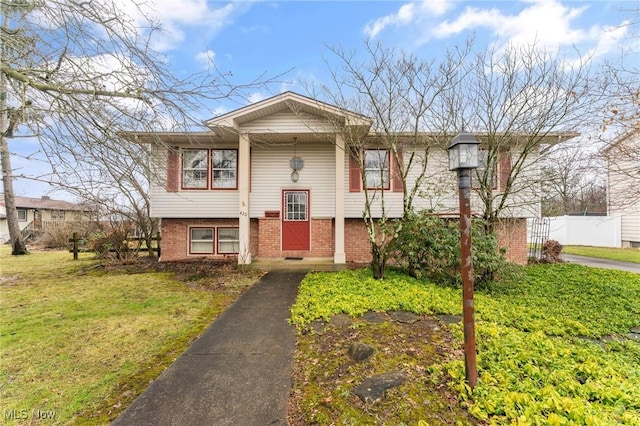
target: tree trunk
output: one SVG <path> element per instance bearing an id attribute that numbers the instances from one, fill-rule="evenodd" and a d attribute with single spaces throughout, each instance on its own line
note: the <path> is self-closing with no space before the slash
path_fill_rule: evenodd
<path id="1" fill-rule="evenodd" d="M 7 82 L 5 72 L 0 72 L 0 162 L 2 169 L 2 180 L 4 188 L 4 195 L 5 205 L 9 234 L 12 246 L 12 255 L 21 255 L 28 254 L 19 226 L 17 212 L 15 202 L 15 195 L 13 187 L 13 178 L 7 138 L 13 133 L 13 127 L 14 123 L 11 123 L 8 115 L 7 98 Z M 6 62 L 6 49 L 3 43 L 0 47 L 0 57 L 3 64 Z M 2 30 L 5 31 L 7 26 L 7 19 L 4 8 L 4 3 L 3 1 L 2 18 Z"/>
<path id="2" fill-rule="evenodd" d="M 384 279 L 385 270 L 386 266 L 386 256 L 384 256 L 383 251 L 378 245 L 372 243 L 372 260 L 371 265 L 374 279 Z"/>
<path id="3" fill-rule="evenodd" d="M 2 178 L 4 189 L 4 197 L 9 234 L 12 246 L 12 255 L 19 255 L 28 254 L 19 226 L 15 200 L 15 194 L 13 188 L 13 178 L 11 170 L 10 154 L 8 148 L 7 139 L 4 134 L 4 130 L 6 127 L 6 107 L 0 116 L 0 127 L 2 125 L 3 133 L 0 139 L 0 158 L 2 169 Z"/>

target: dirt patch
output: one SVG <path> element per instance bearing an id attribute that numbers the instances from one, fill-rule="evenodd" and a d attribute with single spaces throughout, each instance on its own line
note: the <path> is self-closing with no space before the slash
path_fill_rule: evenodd
<path id="1" fill-rule="evenodd" d="M 17 284 L 19 280 L 19 276 L 17 275 L 13 275 L 15 276 L 10 276 L 4 277 L 0 276 L 0 286 L 9 286 Z"/>
<path id="2" fill-rule="evenodd" d="M 431 376 L 428 369 L 431 365 L 462 357 L 461 349 L 453 348 L 450 334 L 445 324 L 431 317 L 422 317 L 419 321 L 409 324 L 389 320 L 379 324 L 372 324 L 356 319 L 351 327 L 327 325 L 320 334 L 310 330 L 299 331 L 293 378 L 294 383 L 290 402 L 289 423 L 295 426 L 314 424 L 417 424 L 421 419 L 428 424 L 476 424 L 475 420 L 460 406 L 456 396 L 448 390 L 446 384 Z M 401 371 L 409 378 L 402 386 L 388 391 L 384 399 L 376 404 L 365 403 L 355 395 L 354 390 L 365 378 L 391 371 Z M 375 353 L 370 360 L 362 362 L 353 361 L 347 354 L 349 346 L 356 341 L 375 347 Z"/>
<path id="3" fill-rule="evenodd" d="M 138 274 L 153 272 L 165 272 L 175 274 L 176 279 L 190 286 L 213 291 L 242 291 L 261 277 L 265 273 L 260 271 L 238 269 L 236 259 L 209 259 L 203 258 L 175 261 L 166 261 L 160 262 L 156 259 L 147 257 L 139 257 L 125 262 L 104 262 L 80 272 L 85 273 L 98 270 L 107 273 L 115 273 Z"/>

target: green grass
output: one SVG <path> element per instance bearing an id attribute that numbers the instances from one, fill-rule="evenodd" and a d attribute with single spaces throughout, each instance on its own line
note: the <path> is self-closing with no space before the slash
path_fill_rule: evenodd
<path id="1" fill-rule="evenodd" d="M 611 248 L 603 247 L 581 246 L 563 246 L 563 253 L 597 258 L 636 263 L 640 263 L 640 249 L 634 248 Z"/>
<path id="2" fill-rule="evenodd" d="M 494 424 L 640 424 L 640 343 L 623 339 L 632 327 L 640 326 L 640 275 L 627 272 L 587 268 L 576 265 L 535 265 L 526 268 L 517 280 L 493 285 L 483 291 L 477 291 L 475 297 L 479 382 L 472 394 L 465 384 L 463 360 L 459 355 L 457 359 L 425 366 L 433 383 L 447 380 L 451 389 L 456 391 L 463 404 L 477 419 Z M 390 272 L 388 281 L 378 282 L 370 279 L 370 270 L 340 272 L 338 274 L 310 274 L 302 283 L 297 301 L 292 310 L 292 321 L 301 327 L 317 318 L 328 318 L 340 312 L 357 316 L 368 310 L 379 311 L 403 309 L 422 314 L 461 314 L 461 291 L 410 278 L 398 272 Z M 459 347 L 464 337 L 459 324 L 451 327 Z"/>
<path id="3" fill-rule="evenodd" d="M 200 286 L 181 283 L 172 272 L 143 272 L 117 268 L 100 268 L 91 254 L 81 254 L 79 261 L 73 261 L 71 254 L 64 252 L 33 253 L 26 256 L 12 257 L 3 249 L 0 253 L 0 410 L 6 423 L 20 423 L 7 417 L 12 411 L 25 422 L 34 421 L 34 411 L 51 412 L 56 416 L 46 424 L 103 424 L 114 418 L 172 362 L 237 295 L 237 291 L 212 291 Z"/>

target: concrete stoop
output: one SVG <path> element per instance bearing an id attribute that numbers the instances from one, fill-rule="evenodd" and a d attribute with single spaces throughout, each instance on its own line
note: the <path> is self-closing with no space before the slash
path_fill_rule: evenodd
<path id="1" fill-rule="evenodd" d="M 252 263 L 248 265 L 239 265 L 238 268 L 248 268 L 258 270 L 270 271 L 275 270 L 288 270 L 311 271 L 339 271 L 347 268 L 347 264 L 335 264 L 332 258 L 304 257 L 306 258 L 275 258 L 261 259 L 259 258 L 253 259 Z"/>

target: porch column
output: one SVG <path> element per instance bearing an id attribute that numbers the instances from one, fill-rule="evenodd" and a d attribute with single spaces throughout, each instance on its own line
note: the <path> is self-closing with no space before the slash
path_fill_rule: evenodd
<path id="1" fill-rule="evenodd" d="M 238 181 L 239 203 L 239 245 L 238 264 L 251 264 L 250 241 L 250 214 L 249 197 L 250 161 L 250 151 L 249 134 L 240 132 L 239 137 L 238 164 Z"/>
<path id="2" fill-rule="evenodd" d="M 346 264 L 345 245 L 345 223 L 344 219 L 345 171 L 345 144 L 342 135 L 336 135 L 335 146 L 335 214 L 334 259 L 335 264 Z"/>

